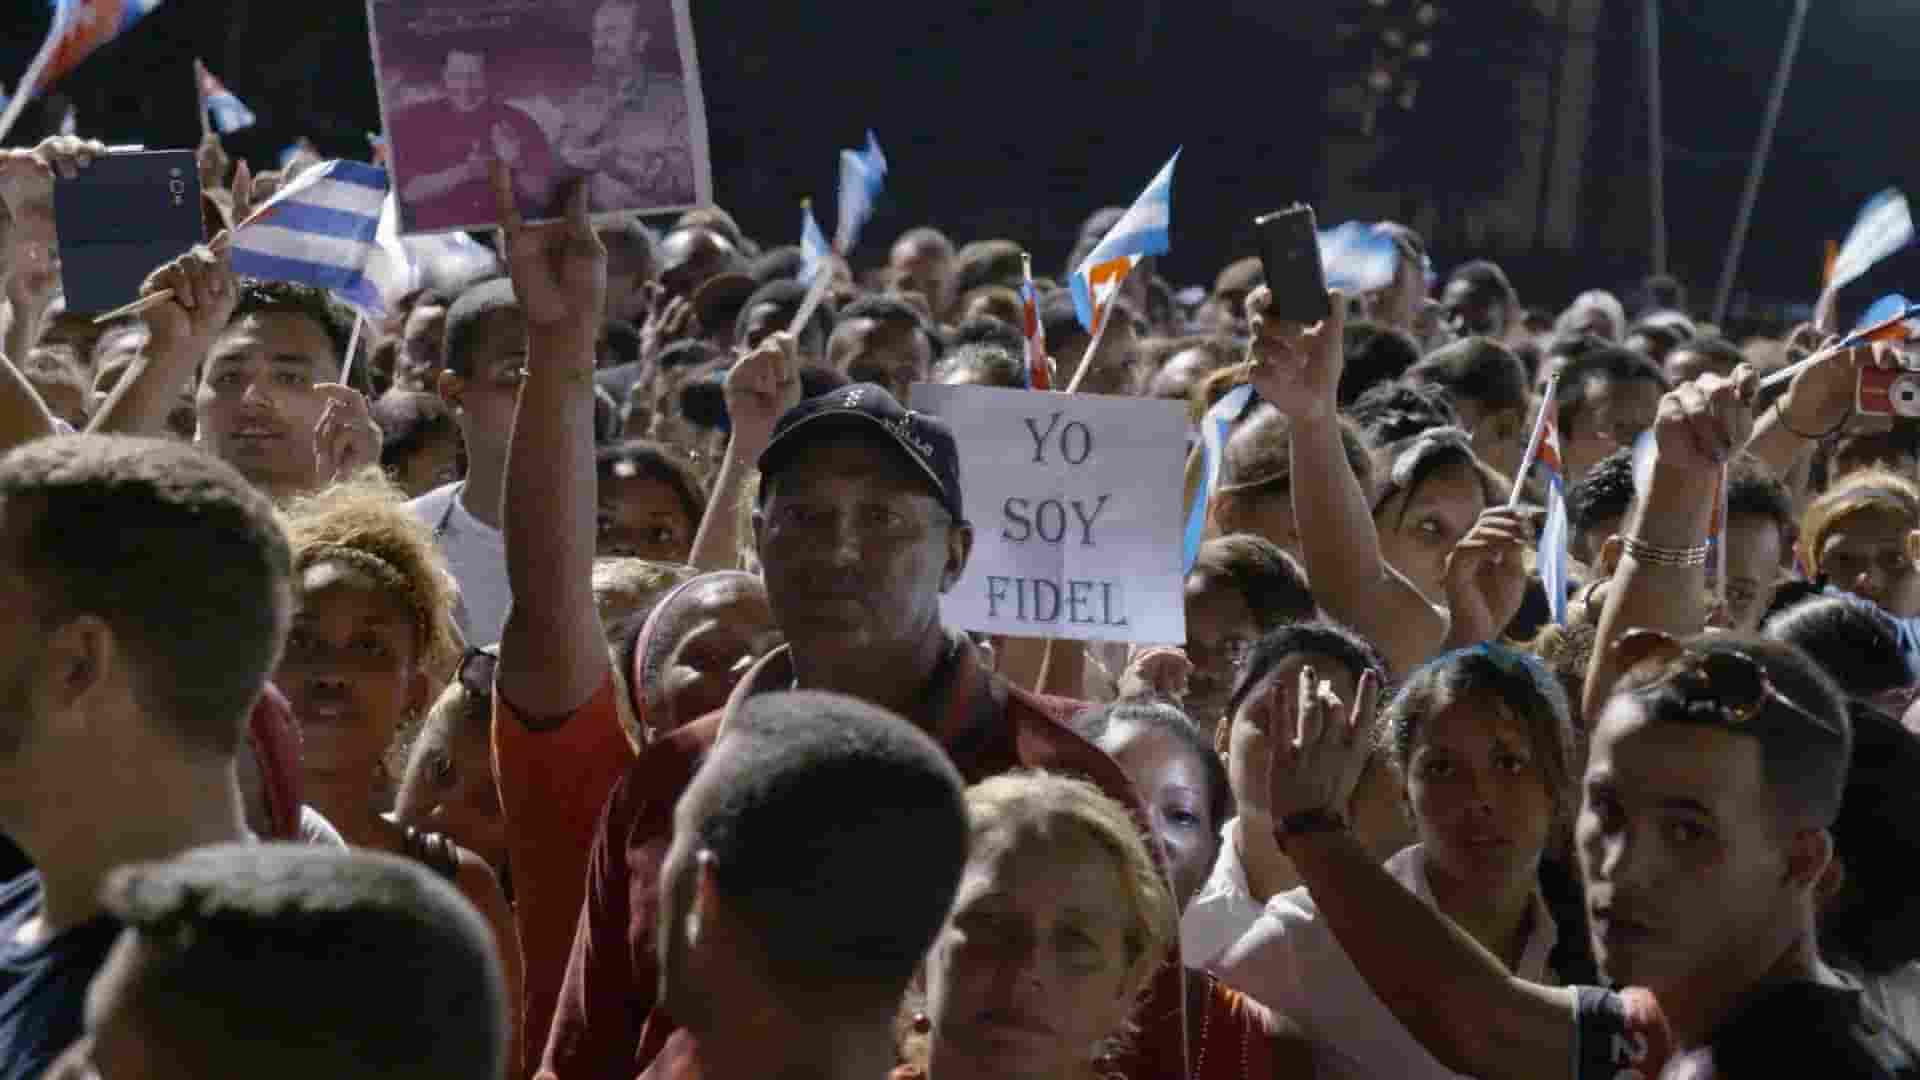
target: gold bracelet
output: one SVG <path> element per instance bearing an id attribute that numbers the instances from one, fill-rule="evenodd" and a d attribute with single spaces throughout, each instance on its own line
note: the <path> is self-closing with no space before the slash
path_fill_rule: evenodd
<path id="1" fill-rule="evenodd" d="M 1709 548 L 1706 543 L 1686 548 L 1665 547 L 1648 543 L 1633 536 L 1623 537 L 1624 553 L 1639 562 L 1650 565 L 1686 568 L 1706 565 Z"/>

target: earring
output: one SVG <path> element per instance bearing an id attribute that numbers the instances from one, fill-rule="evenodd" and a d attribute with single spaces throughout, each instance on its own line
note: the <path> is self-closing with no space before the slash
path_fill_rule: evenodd
<path id="1" fill-rule="evenodd" d="M 927 1035 L 931 1029 L 931 1020 L 924 1011 L 916 1011 L 912 1017 L 911 1026 L 914 1033 L 921 1035 Z"/>

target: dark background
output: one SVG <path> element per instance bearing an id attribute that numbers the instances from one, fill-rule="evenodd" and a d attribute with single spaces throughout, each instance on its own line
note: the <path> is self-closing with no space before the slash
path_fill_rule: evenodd
<path id="1" fill-rule="evenodd" d="M 718 200 L 764 243 L 794 242 L 801 196 L 832 204 L 838 147 L 858 146 L 867 127 L 877 130 L 892 167 L 884 203 L 855 262 L 874 263 L 900 228 L 931 221 L 962 241 L 1004 234 L 1032 247 L 1041 273 L 1058 273 L 1079 222 L 1097 206 L 1128 202 L 1177 145 L 1186 147 L 1175 186 L 1174 249 L 1161 271 L 1178 284 L 1206 281 L 1226 259 L 1252 252 L 1245 219 L 1290 200 L 1324 198 L 1320 145 L 1330 126 L 1327 87 L 1358 76 L 1333 33 L 1346 5 L 1243 0 L 1056 0 L 1050 3 L 693 0 Z M 187 147 L 198 137 L 190 63 L 197 54 L 261 117 L 259 127 L 228 138 L 228 150 L 266 166 L 298 135 L 310 136 L 326 156 L 366 156 L 365 132 L 379 127 L 363 7 L 350 1 L 173 0 L 54 88 L 76 100 L 83 136 Z M 1840 239 L 1862 200 L 1888 184 L 1908 188 L 1919 163 L 1907 107 L 1919 89 L 1920 9 L 1908 0 L 1818 0 L 1811 15 L 1738 281 L 1758 299 L 1807 302 L 1815 291 L 1825 241 Z M 1710 301 L 1791 8 L 1791 0 L 1662 0 L 1671 261 L 1702 307 Z M 1505 262 L 1531 301 L 1557 305 L 1582 286 L 1627 286 L 1645 271 L 1648 225 L 1640 0 L 1606 0 L 1576 254 L 1537 252 L 1526 238 L 1501 251 L 1467 251 L 1448 244 L 1446 211 L 1432 238 L 1439 269 L 1482 254 Z M 1530 40 L 1517 40 L 1511 0 L 1449 0 L 1422 104 L 1382 128 L 1403 150 L 1372 184 L 1420 201 L 1436 190 L 1465 205 L 1513 153 L 1502 64 L 1551 61 L 1565 42 L 1549 16 Z M 16 78 L 43 34 L 48 15 L 31 0 L 31 20 L 13 19 L 0 44 L 0 70 Z M 1919 269 L 1908 252 L 1848 292 L 1857 307 Z M 58 120 L 32 107 L 10 141 L 25 144 Z"/>

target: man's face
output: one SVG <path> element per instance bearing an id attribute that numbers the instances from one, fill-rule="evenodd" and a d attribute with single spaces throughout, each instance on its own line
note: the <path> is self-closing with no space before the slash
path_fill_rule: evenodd
<path id="1" fill-rule="evenodd" d="M 1653 426 L 1663 392 L 1659 383 L 1647 378 L 1616 379 L 1591 377 L 1586 381 L 1584 405 L 1574 421 L 1563 425 L 1563 442 L 1568 484 L 1577 481 L 1591 465 L 1619 448 L 1632 446 L 1641 433 Z"/>
<path id="2" fill-rule="evenodd" d="M 1602 973 L 1615 985 L 1648 987 L 1658 996 L 1685 992 L 1684 981 L 1705 972 L 1746 970 L 1760 950 L 1780 947 L 1783 925 L 1790 933 L 1794 896 L 1787 865 L 1788 827 L 1763 776 L 1759 742 L 1704 723 L 1653 723 L 1638 700 L 1617 695 L 1604 709 L 1592 736 L 1583 807 L 1576 826 L 1576 845 L 1584 874 L 1593 948 Z"/>
<path id="3" fill-rule="evenodd" d="M 729 269 L 734 264 L 735 248 L 725 237 L 708 229 L 693 227 L 674 230 L 663 239 L 657 252 L 660 269 L 658 280 L 668 296 L 691 297 L 707 280 Z"/>
<path id="4" fill-rule="evenodd" d="M 601 73 L 624 73 L 630 69 L 636 53 L 646 39 L 637 33 L 635 8 L 623 3 L 604 4 L 594 15 L 592 30 L 594 66 Z"/>
<path id="5" fill-rule="evenodd" d="M 1211 730 L 1224 713 L 1228 700 L 1249 651 L 1260 636 L 1260 629 L 1243 593 L 1229 580 L 1217 576 L 1197 573 L 1189 575 L 1184 586 L 1184 606 L 1187 631 L 1186 652 L 1193 666 L 1184 703 L 1186 711 L 1203 730 Z"/>
<path id="6" fill-rule="evenodd" d="M 1506 331 L 1507 315 L 1504 297 L 1492 288 L 1479 286 L 1467 279 L 1456 279 L 1449 282 L 1442 295 L 1441 303 L 1446 324 L 1455 335 L 1462 337 L 1470 336 L 1503 337 Z"/>
<path id="7" fill-rule="evenodd" d="M 771 334 L 784 329 L 792 314 L 788 306 L 774 301 L 760 301 L 750 309 L 742 326 L 744 334 L 736 344 L 750 351 L 755 348 Z"/>
<path id="8" fill-rule="evenodd" d="M 895 289 L 902 292 L 916 292 L 926 298 L 935 318 L 943 318 L 952 302 L 955 281 L 952 255 L 931 242 L 902 240 L 890 252 L 890 263 Z"/>
<path id="9" fill-rule="evenodd" d="M 468 376 L 462 377 L 449 372 L 441 381 L 441 395 L 454 407 L 468 452 L 470 470 L 503 467 L 520 385 L 525 377 L 527 353 L 524 315 L 515 307 L 488 313 L 478 332 L 470 337 Z"/>
<path id="10" fill-rule="evenodd" d="M 1759 514 L 1737 514 L 1729 517 L 1726 528 L 1727 538 L 1727 610 L 1723 617 L 1730 628 L 1740 632 L 1751 632 L 1756 630 L 1782 572 L 1781 565 L 1785 548 L 1779 526 L 1769 517 Z"/>
<path id="11" fill-rule="evenodd" d="M 883 386 L 899 401 L 909 401 L 911 384 L 929 380 L 932 360 L 931 348 L 925 337 L 916 328 L 892 321 L 885 322 L 865 317 L 846 321 L 837 326 L 829 344 L 829 364 L 856 382 L 871 382 Z"/>
<path id="12" fill-rule="evenodd" d="M 483 58 L 478 54 L 450 52 L 446 60 L 443 75 L 449 100 L 458 111 L 470 112 L 485 104 L 487 88 Z"/>
<path id="13" fill-rule="evenodd" d="M 1112 321 L 1106 328 L 1099 347 L 1099 355 L 1092 360 L 1080 388 L 1082 392 L 1125 396 L 1133 393 L 1138 381 L 1140 364 L 1139 333 L 1133 321 L 1116 310 Z M 1090 337 L 1082 336 L 1050 350 L 1054 356 L 1063 381 L 1071 378 L 1091 342 Z"/>
<path id="14" fill-rule="evenodd" d="M 437 304 L 422 304 L 413 308 L 403 325 L 400 348 L 395 364 L 395 387 L 406 390 L 431 391 L 443 363 L 444 331 L 447 307 Z"/>
<path id="15" fill-rule="evenodd" d="M 314 432 L 326 400 L 314 387 L 338 379 L 341 366 L 331 338 L 312 318 L 296 312 L 274 311 L 247 314 L 226 328 L 211 349 L 195 399 L 200 445 L 238 469 L 255 486 L 274 493 L 307 489 L 315 483 Z"/>
<path id="16" fill-rule="evenodd" d="M 806 447 L 773 478 L 769 498 L 754 520 L 755 537 L 774 620 L 805 662 L 824 671 L 855 670 L 877 658 L 893 658 L 925 641 L 939 626 L 939 596 L 960 577 L 971 543 L 971 529 L 953 521 L 932 494 L 925 476 L 880 435 L 852 432 L 824 438 Z"/>

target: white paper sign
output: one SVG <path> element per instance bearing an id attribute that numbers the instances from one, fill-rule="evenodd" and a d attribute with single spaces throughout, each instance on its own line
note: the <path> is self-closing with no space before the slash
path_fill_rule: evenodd
<path id="1" fill-rule="evenodd" d="M 1015 636 L 1178 644 L 1185 641 L 1183 576 L 1181 558 L 1187 420 L 1182 403 L 1164 400 L 916 383 L 911 394 L 914 409 L 942 417 L 953 429 L 958 445 L 966 513 L 974 528 L 975 542 L 964 577 L 943 597 L 942 616 L 951 627 Z"/>

